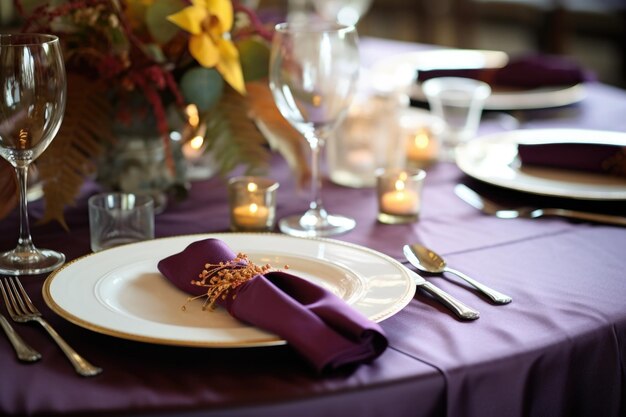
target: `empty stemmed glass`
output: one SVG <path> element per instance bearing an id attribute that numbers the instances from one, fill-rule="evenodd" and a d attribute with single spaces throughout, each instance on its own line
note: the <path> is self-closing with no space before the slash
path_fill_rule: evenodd
<path id="1" fill-rule="evenodd" d="M 61 253 L 46 249 L 37 249 L 31 240 L 27 208 L 27 176 L 29 165 L 44 152 L 54 138 L 62 122 L 66 99 L 66 80 L 64 64 L 58 38 L 52 35 L 38 34 L 0 34 L 0 126 L 0 155 L 14 167 L 17 177 L 20 195 L 19 202 L 20 226 L 18 242 L 15 249 L 0 254 L 0 273 L 16 275 L 38 274 L 48 272 L 63 264 L 65 256 Z"/>
<path id="2" fill-rule="evenodd" d="M 320 160 L 322 150 L 332 131 L 345 116 L 356 87 L 359 70 L 358 36 L 355 27 L 326 22 L 304 22 L 300 23 L 282 23 L 276 26 L 270 60 L 270 86 L 277 106 L 281 113 L 305 138 L 310 146 L 312 155 L 311 180 L 312 198 L 309 209 L 304 215 L 288 217 L 280 220 L 279 227 L 286 234 L 308 237 L 333 235 L 351 230 L 355 225 L 355 220 L 342 216 L 328 214 L 322 204 L 321 191 Z"/>

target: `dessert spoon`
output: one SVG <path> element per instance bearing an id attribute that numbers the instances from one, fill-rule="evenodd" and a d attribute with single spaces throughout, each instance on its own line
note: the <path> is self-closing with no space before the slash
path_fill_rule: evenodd
<path id="1" fill-rule="evenodd" d="M 435 273 L 441 273 L 448 272 L 458 276 L 473 286 L 497 304 L 506 304 L 511 302 L 512 298 L 488 287 L 463 273 L 455 269 L 448 267 L 444 259 L 439 255 L 433 251 L 419 244 L 412 244 L 403 246 L 403 251 L 410 263 L 418 269 L 424 272 Z"/>

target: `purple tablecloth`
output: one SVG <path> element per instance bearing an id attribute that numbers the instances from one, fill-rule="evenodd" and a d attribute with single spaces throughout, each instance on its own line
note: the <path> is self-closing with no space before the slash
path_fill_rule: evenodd
<path id="1" fill-rule="evenodd" d="M 24 338 L 44 354 L 41 362 L 25 365 L 18 362 L 4 336 L 0 336 L 0 415 L 116 415 L 291 416 L 626 416 L 626 228 L 557 219 L 505 220 L 484 216 L 455 197 L 452 188 L 459 181 L 469 182 L 485 191 L 513 201 L 543 200 L 471 182 L 453 164 L 440 163 L 429 170 L 424 190 L 423 211 L 419 222 L 407 225 L 381 225 L 375 221 L 376 205 L 373 189 L 346 189 L 326 182 L 324 195 L 329 210 L 357 218 L 357 229 L 336 239 L 362 244 L 401 260 L 401 244 L 420 241 L 445 255 L 449 264 L 512 296 L 515 301 L 507 306 L 493 306 L 465 284 L 453 278 L 433 277 L 431 281 L 481 312 L 480 320 L 464 323 L 420 291 L 404 310 L 381 323 L 391 345 L 378 360 L 353 372 L 323 376 L 316 375 L 288 346 L 242 349 L 203 349 L 164 346 L 128 341 L 94 333 L 65 321 L 47 309 L 40 292 L 44 277 L 24 277 L 25 287 L 47 318 L 76 350 L 105 370 L 101 375 L 88 379 L 77 376 L 59 349 L 40 328 L 29 325 L 15 325 Z M 220 179 L 194 183 L 188 200 L 172 205 L 156 219 L 157 236 L 228 231 L 226 187 Z M 524 113 L 524 127 L 579 127 L 626 131 L 626 91 L 592 83 L 586 100 L 571 108 Z M 67 212 L 70 233 L 53 224 L 32 227 L 36 245 L 64 251 L 70 260 L 89 252 L 89 242 L 86 197 L 96 189 L 85 189 L 85 196 Z M 307 208 L 306 196 L 297 193 L 285 164 L 277 158 L 271 175 L 281 183 L 278 196 L 278 217 L 300 212 Z M 0 250 L 12 248 L 17 236 L 17 212 L 0 222 Z M 571 205 L 626 214 L 626 203 L 604 203 L 562 202 Z M 30 207 L 34 218 L 42 212 L 39 201 Z M 500 128 L 486 121 L 482 127 L 484 132 Z M 370 48 L 381 48 L 379 41 L 365 41 Z"/>

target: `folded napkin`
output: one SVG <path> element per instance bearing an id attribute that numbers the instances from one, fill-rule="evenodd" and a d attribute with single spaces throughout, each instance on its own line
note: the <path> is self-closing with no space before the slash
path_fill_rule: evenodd
<path id="1" fill-rule="evenodd" d="M 513 58 L 504 67 L 483 69 L 440 69 L 418 72 L 418 81 L 422 82 L 431 78 L 447 76 L 474 78 L 488 83 L 493 87 L 504 87 L 535 88 L 544 86 L 571 85 L 586 81 L 595 80 L 595 76 L 592 72 L 582 69 L 577 63 L 564 57 L 549 55 L 526 55 Z"/>
<path id="2" fill-rule="evenodd" d="M 260 274 L 252 273 L 249 278 L 215 299 L 216 303 L 225 308 L 234 318 L 274 333 L 285 340 L 320 372 L 333 370 L 349 365 L 371 362 L 387 348 L 387 340 L 381 327 L 365 317 L 332 293 L 306 280 L 284 272 L 273 271 Z M 193 296 L 207 294 L 208 287 L 197 285 L 201 272 L 212 268 L 205 268 L 206 264 L 217 265 L 229 263 L 228 270 L 235 274 L 248 263 L 232 251 L 223 241 L 216 239 L 207 239 L 192 243 L 180 253 L 167 257 L 159 262 L 158 267 L 162 274 L 181 290 Z"/>
<path id="3" fill-rule="evenodd" d="M 626 147 L 605 144 L 577 143 L 543 143 L 539 144 L 518 144 L 518 153 L 522 166 L 530 165 L 608 174 L 626 177 Z"/>

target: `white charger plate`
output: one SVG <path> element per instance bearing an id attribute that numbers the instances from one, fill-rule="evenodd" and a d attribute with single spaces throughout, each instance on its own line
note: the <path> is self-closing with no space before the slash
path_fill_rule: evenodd
<path id="1" fill-rule="evenodd" d="M 518 156 L 517 145 L 521 143 L 531 144 L 550 143 L 590 143 L 626 146 L 626 134 L 618 132 L 578 129 L 526 129 L 501 132 L 483 136 L 465 143 L 456 148 L 455 158 L 458 166 L 466 174 L 481 181 L 506 188 L 542 195 L 589 200 L 626 200 L 626 179 L 614 176 L 559 169 L 536 167 L 522 167 Z"/>
<path id="2" fill-rule="evenodd" d="M 201 311 L 203 300 L 199 299 L 186 303 L 188 295 L 179 290 L 163 277 L 157 268 L 157 261 L 181 251 L 191 242 L 212 237 L 225 241 L 233 251 L 246 253 L 256 264 L 270 263 L 275 269 L 289 264 L 289 272 L 314 282 L 339 296 L 355 309 L 374 321 L 381 321 L 397 313 L 413 298 L 416 287 L 406 269 L 394 259 L 371 249 L 330 239 L 305 239 L 276 234 L 228 234 L 189 235 L 151 240 L 117 247 L 76 259 L 51 274 L 44 283 L 43 294 L 45 301 L 52 310 L 69 321 L 93 331 L 125 339 L 159 344 L 201 347 L 252 347 L 284 344 L 285 341 L 270 333 L 237 321 L 221 308 L 211 311 Z"/>

